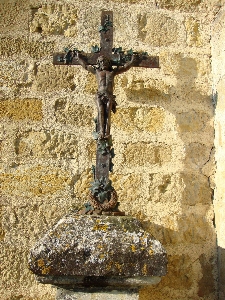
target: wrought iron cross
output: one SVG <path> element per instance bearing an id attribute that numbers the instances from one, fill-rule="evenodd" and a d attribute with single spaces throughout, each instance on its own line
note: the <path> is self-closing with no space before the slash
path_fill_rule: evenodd
<path id="1" fill-rule="evenodd" d="M 101 17 L 101 25 L 99 29 L 100 35 L 100 47 L 96 46 L 92 46 L 92 53 L 87 53 L 74 49 L 67 50 L 66 53 L 56 53 L 53 57 L 53 65 L 80 65 L 89 72 L 95 74 L 98 85 L 98 89 L 96 95 L 96 102 L 98 113 L 96 120 L 96 130 L 93 135 L 97 142 L 96 166 L 93 167 L 94 179 L 91 189 L 89 202 L 85 204 L 85 208 L 81 213 L 88 214 L 101 214 L 124 215 L 124 213 L 119 211 L 116 192 L 112 186 L 109 177 L 109 172 L 112 171 L 112 160 L 113 156 L 112 142 L 112 138 L 110 134 L 111 118 L 111 111 L 116 112 L 116 102 L 113 93 L 114 77 L 128 70 L 132 67 L 159 68 L 159 58 L 156 56 L 150 56 L 146 53 L 141 53 L 135 52 L 131 49 L 125 53 L 121 47 L 117 48 L 113 48 L 113 11 L 103 11 Z"/>

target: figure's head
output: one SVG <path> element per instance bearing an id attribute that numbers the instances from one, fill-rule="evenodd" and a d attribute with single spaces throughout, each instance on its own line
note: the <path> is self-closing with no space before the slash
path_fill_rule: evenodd
<path id="1" fill-rule="evenodd" d="M 102 55 L 98 57 L 97 62 L 98 68 L 103 69 L 101 70 L 107 69 L 111 69 L 111 60 L 105 56 L 103 55 Z"/>

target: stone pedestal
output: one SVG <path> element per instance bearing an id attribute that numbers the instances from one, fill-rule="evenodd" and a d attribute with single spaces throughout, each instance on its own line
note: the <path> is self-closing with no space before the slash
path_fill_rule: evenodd
<path id="1" fill-rule="evenodd" d="M 161 277 L 165 275 L 167 262 L 166 253 L 161 244 L 152 236 L 143 230 L 140 222 L 134 218 L 130 217 L 100 216 L 91 216 L 72 214 L 62 219 L 35 245 L 30 254 L 29 264 L 30 268 L 37 276 L 38 281 L 45 284 L 52 284 L 59 287 L 56 298 L 58 300 L 70 300 L 77 299 L 81 300 L 92 299 L 100 300 L 107 299 L 125 299 L 134 300 L 138 299 L 138 289 L 144 285 L 155 284 L 159 282 Z"/>
<path id="2" fill-rule="evenodd" d="M 139 299 L 138 290 L 134 291 L 120 291 L 116 290 L 108 291 L 70 291 L 63 289 L 59 289 L 57 292 L 56 296 L 56 300 L 137 300 Z"/>

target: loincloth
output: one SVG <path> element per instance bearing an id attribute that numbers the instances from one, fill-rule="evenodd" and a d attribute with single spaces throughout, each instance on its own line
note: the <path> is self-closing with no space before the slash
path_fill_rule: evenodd
<path id="1" fill-rule="evenodd" d="M 115 99 L 116 97 L 115 95 L 111 95 L 110 98 L 106 93 L 98 92 L 97 91 L 97 95 L 98 99 L 100 99 L 102 103 L 106 105 L 111 99 L 112 103 L 112 109 L 113 113 L 115 109 L 116 110 L 117 103 Z"/>

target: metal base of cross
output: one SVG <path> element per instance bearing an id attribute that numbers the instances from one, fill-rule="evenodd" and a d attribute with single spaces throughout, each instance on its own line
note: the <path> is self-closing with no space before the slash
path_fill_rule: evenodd
<path id="1" fill-rule="evenodd" d="M 82 215 L 97 215 L 114 216 L 125 216 L 125 212 L 117 211 L 103 211 L 96 209 L 90 210 L 87 212 L 85 208 L 83 210 L 79 211 L 79 214 Z"/>
<path id="2" fill-rule="evenodd" d="M 120 203 L 117 200 L 117 194 L 116 192 L 113 188 L 112 191 L 108 194 L 111 194 L 102 202 L 100 202 L 97 195 L 93 195 L 90 191 L 89 198 L 89 202 L 85 203 L 85 208 L 79 212 L 80 214 L 95 215 L 107 215 L 120 216 L 124 216 L 126 212 L 120 212 L 118 208 Z"/>

